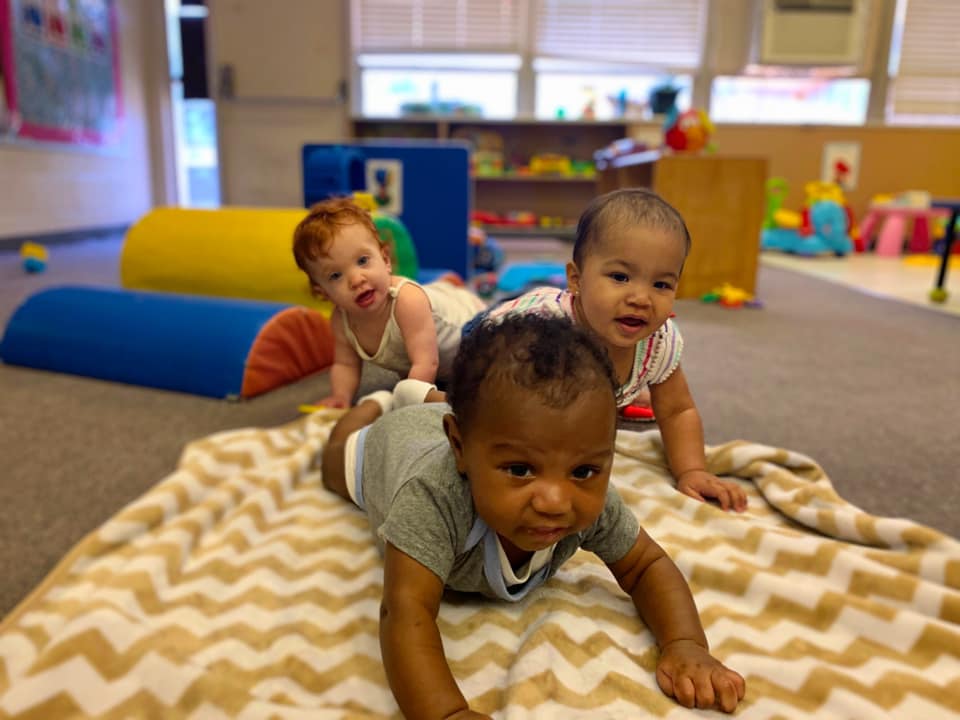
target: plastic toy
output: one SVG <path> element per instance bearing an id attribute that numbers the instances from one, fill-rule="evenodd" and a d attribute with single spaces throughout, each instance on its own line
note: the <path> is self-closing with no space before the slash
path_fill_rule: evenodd
<path id="1" fill-rule="evenodd" d="M 779 226 L 775 219 L 780 211 L 784 202 L 789 189 L 788 183 L 786 179 L 781 177 L 771 177 L 766 182 L 766 207 L 764 219 L 762 225 L 763 229 L 770 229 Z"/>
<path id="2" fill-rule="evenodd" d="M 640 422 L 648 422 L 656 420 L 652 408 L 643 406 L 634 405 L 630 405 L 623 408 L 620 413 L 621 418 L 625 420 Z"/>
<path id="3" fill-rule="evenodd" d="M 48 250 L 43 246 L 37 243 L 25 242 L 20 249 L 20 255 L 22 262 L 23 269 L 28 273 L 32 274 L 44 272 L 49 258 Z"/>
<path id="4" fill-rule="evenodd" d="M 504 252 L 501 246 L 493 239 L 488 237 L 484 237 L 483 241 L 478 243 L 471 243 L 473 251 L 473 268 L 475 272 L 481 273 L 496 272 L 504 262 Z"/>
<path id="5" fill-rule="evenodd" d="M 709 139 L 714 131 L 714 127 L 704 110 L 691 109 L 680 113 L 672 112 L 668 114 L 664 126 L 664 141 L 667 146 L 678 152 L 695 152 L 705 149 L 713 149 L 708 146 Z"/>
<path id="6" fill-rule="evenodd" d="M 753 295 L 728 283 L 724 283 L 723 285 L 702 296 L 701 301 L 708 303 L 715 303 L 728 308 L 738 308 L 742 307 L 757 308 L 763 307 L 761 302 L 755 299 Z"/>
<path id="7" fill-rule="evenodd" d="M 789 253 L 807 256 L 813 256 L 829 252 L 842 257 L 853 251 L 853 243 L 848 233 L 848 216 L 843 207 L 833 200 L 823 200 L 815 203 L 809 210 L 809 220 L 813 231 L 807 234 L 800 229 L 781 227 L 767 229 L 762 232 L 761 248 L 765 250 L 776 249 Z"/>
<path id="8" fill-rule="evenodd" d="M 787 181 L 782 178 L 772 178 L 767 181 L 767 207 L 761 237 L 761 250 L 777 250 L 807 256 L 813 256 L 828 252 L 843 257 L 854 249 L 855 243 L 850 231 L 853 221 L 852 212 L 847 205 L 841 188 L 834 183 L 816 181 L 805 184 L 806 204 L 801 214 L 780 207 L 788 191 Z"/>
<path id="9" fill-rule="evenodd" d="M 529 173 L 535 175 L 554 175 L 569 176 L 573 174 L 573 170 L 571 160 L 568 156 L 550 153 L 546 153 L 532 156 L 529 163 Z"/>

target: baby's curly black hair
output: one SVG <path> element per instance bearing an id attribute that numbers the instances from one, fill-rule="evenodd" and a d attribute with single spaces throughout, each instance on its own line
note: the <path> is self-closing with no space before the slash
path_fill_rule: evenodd
<path id="1" fill-rule="evenodd" d="M 605 351 L 583 330 L 564 317 L 549 317 L 533 314 L 509 314 L 495 321 L 486 320 L 477 324 L 462 340 L 452 368 L 452 378 L 447 389 L 447 399 L 460 425 L 468 425 L 473 416 L 483 384 L 488 379 L 500 378 L 526 389 L 535 391 L 547 406 L 562 408 L 568 406 L 587 387 L 609 387 L 612 399 L 616 399 L 619 389 L 613 367 Z"/>

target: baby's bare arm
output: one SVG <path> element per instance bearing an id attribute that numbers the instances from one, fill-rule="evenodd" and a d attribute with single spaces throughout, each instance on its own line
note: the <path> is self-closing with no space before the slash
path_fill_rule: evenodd
<path id="1" fill-rule="evenodd" d="M 332 322 L 332 327 L 334 338 L 334 361 L 330 369 L 330 376 L 331 392 L 329 396 L 321 400 L 318 404 L 334 407 L 343 408 L 350 407 L 353 397 L 359 384 L 361 373 L 361 361 L 359 356 L 346 338 L 341 316 L 339 311 L 335 310 Z"/>
<path id="2" fill-rule="evenodd" d="M 385 550 L 384 569 L 384 588 L 380 616 L 380 640 L 383 659 L 388 681 L 404 717 L 413 720 L 433 718 L 469 718 L 484 717 L 469 710 L 466 700 L 458 688 L 445 657 L 440 634 L 436 621 L 443 590 L 443 582 L 429 569 L 388 543 Z"/>
<path id="3" fill-rule="evenodd" d="M 396 300 L 395 317 L 404 339 L 404 343 L 411 366 L 408 377 L 432 383 L 436 382 L 436 377 L 439 364 L 439 354 L 437 336 L 430 303 L 423 289 L 410 285 L 404 285 L 400 290 Z"/>
<path id="4" fill-rule="evenodd" d="M 635 544 L 623 559 L 609 566 L 621 587 L 630 595 L 639 613 L 653 634 L 661 651 L 657 669 L 657 680 L 662 690 L 684 706 L 703 708 L 717 707 L 731 713 L 745 694 L 745 684 L 742 677 L 709 654 L 707 642 L 692 595 L 684 577 L 666 553 L 641 529 Z"/>
<path id="5" fill-rule="evenodd" d="M 650 386 L 652 405 L 663 441 L 664 448 L 671 471 L 681 492 L 702 501 L 708 498 L 715 498 L 723 509 L 745 510 L 747 506 L 746 494 L 740 486 L 733 482 L 721 480 L 706 470 L 706 463 L 702 422 L 681 368 L 679 366 L 666 381 Z"/>

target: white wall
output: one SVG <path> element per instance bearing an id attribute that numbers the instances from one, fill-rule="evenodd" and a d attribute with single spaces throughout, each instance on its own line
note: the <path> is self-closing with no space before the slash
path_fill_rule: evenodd
<path id="1" fill-rule="evenodd" d="M 281 12 L 263 0 L 208 0 L 207 50 L 212 92 L 217 102 L 219 154 L 222 202 L 226 205 L 302 207 L 301 147 L 304 143 L 346 139 L 349 135 L 346 104 L 338 97 L 340 83 L 348 78 L 347 0 L 283 0 Z M 221 76 L 223 67 L 230 66 L 233 79 L 232 96 L 222 92 Z"/>
<path id="2" fill-rule="evenodd" d="M 17 237 L 31 234 L 101 228 L 132 223 L 152 206 L 155 177 L 152 161 L 148 101 L 156 108 L 156 97 L 163 92 L 163 57 L 155 57 L 163 42 L 157 43 L 151 2 L 141 4 L 141 0 L 119 0 L 117 8 L 124 112 L 123 128 L 117 145 L 104 153 L 58 149 L 52 145 L 23 146 L 0 142 L 0 237 Z M 162 3 L 158 1 L 160 8 L 160 26 L 162 30 Z"/>

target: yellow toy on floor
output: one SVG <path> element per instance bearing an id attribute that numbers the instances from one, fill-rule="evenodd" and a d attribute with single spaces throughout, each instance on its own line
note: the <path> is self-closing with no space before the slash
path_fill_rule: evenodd
<path id="1" fill-rule="evenodd" d="M 728 283 L 725 283 L 700 297 L 702 301 L 708 303 L 716 303 L 729 308 L 735 308 L 746 307 L 759 308 L 763 306 L 753 295 L 742 289 L 734 286 Z"/>

